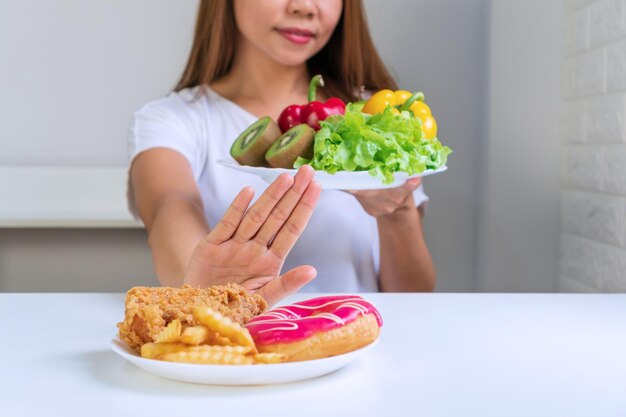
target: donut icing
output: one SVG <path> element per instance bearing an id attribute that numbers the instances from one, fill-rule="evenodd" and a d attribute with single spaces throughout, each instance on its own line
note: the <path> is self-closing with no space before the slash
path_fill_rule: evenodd
<path id="1" fill-rule="evenodd" d="M 360 316 L 371 314 L 375 316 L 378 326 L 382 327 L 382 318 L 377 309 L 370 303 L 361 297 L 353 295 L 340 295 L 319 297 L 277 308 L 249 320 L 246 326 L 256 344 L 260 345 L 297 342 L 311 337 L 314 333 L 328 331 L 345 325 L 355 320 Z"/>

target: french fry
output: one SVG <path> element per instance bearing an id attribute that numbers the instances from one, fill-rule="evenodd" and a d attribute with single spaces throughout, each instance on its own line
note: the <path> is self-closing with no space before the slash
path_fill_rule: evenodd
<path id="1" fill-rule="evenodd" d="M 195 352 L 212 352 L 233 353 L 245 355 L 251 353 L 252 350 L 251 347 L 238 346 L 226 346 L 204 345 L 197 346 L 191 346 L 184 350 L 186 351 Z"/>
<path id="2" fill-rule="evenodd" d="M 141 346 L 141 356 L 145 358 L 156 359 L 162 359 L 163 356 L 171 353 L 188 352 L 199 352 L 228 353 L 244 355 L 251 352 L 251 348 L 242 346 L 224 346 L 202 345 L 193 346 L 182 343 L 147 343 Z"/>
<path id="3" fill-rule="evenodd" d="M 146 343 L 141 346 L 141 357 L 145 358 L 154 359 L 160 356 L 165 354 L 170 353 L 181 351 L 189 348 L 189 346 L 182 343 Z"/>
<path id="4" fill-rule="evenodd" d="M 208 350 L 203 351 L 183 351 L 170 353 L 163 355 L 161 359 L 166 361 L 199 364 L 239 365 L 252 364 L 254 360 L 250 357 L 235 352 Z"/>
<path id="5" fill-rule="evenodd" d="M 284 362 L 286 359 L 286 355 L 275 353 L 258 353 L 258 354 L 251 356 L 255 363 L 266 364 L 272 364 Z"/>
<path id="6" fill-rule="evenodd" d="M 236 344 L 242 346 L 251 347 L 252 351 L 256 353 L 256 348 L 254 342 L 247 329 L 207 306 L 201 306 L 193 308 L 193 315 L 196 320 L 210 329 L 216 332 L 221 336 L 225 337 Z"/>
<path id="7" fill-rule="evenodd" d="M 210 337 L 209 344 L 217 346 L 240 346 L 233 342 L 229 339 L 216 333 L 215 333 Z"/>
<path id="8" fill-rule="evenodd" d="M 159 332 L 154 339 L 154 342 L 159 343 L 178 342 L 180 339 L 182 327 L 181 323 L 179 319 L 174 319 L 176 320 L 171 321 L 168 325 Z"/>
<path id="9" fill-rule="evenodd" d="M 161 360 L 180 363 L 234 365 L 259 364 L 275 364 L 287 361 L 286 355 L 277 353 L 259 353 L 249 332 L 246 328 L 207 306 L 198 306 L 193 309 L 193 316 L 199 324 L 183 328 L 180 319 L 173 320 L 154 337 L 154 343 L 146 343 L 141 346 L 141 356 L 145 358 Z"/>
<path id="10" fill-rule="evenodd" d="M 202 325 L 198 325 L 196 326 L 188 327 L 184 329 L 180 337 L 180 341 L 186 344 L 193 345 L 198 345 L 206 343 L 210 340 L 211 334 L 209 329 Z"/>

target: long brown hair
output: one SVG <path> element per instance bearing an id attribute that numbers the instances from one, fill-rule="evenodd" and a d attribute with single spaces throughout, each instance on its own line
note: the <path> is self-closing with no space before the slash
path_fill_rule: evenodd
<path id="1" fill-rule="evenodd" d="M 306 63 L 310 74 L 322 74 L 325 81 L 325 88 L 329 95 L 336 96 L 348 101 L 356 101 L 359 88 L 363 87 L 368 90 L 373 91 L 383 88 L 397 89 L 396 84 L 383 63 L 374 46 L 367 23 L 364 9 L 361 0 L 344 0 L 342 15 L 333 34 L 327 44 Z M 230 71 L 234 59 L 237 34 L 232 0 L 200 0 L 192 49 L 185 69 L 174 91 L 179 91 L 185 88 L 209 84 L 225 75 Z"/>

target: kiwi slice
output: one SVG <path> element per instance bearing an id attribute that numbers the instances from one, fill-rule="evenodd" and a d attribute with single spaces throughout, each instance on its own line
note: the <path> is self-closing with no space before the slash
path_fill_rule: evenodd
<path id="1" fill-rule="evenodd" d="M 311 127 L 306 124 L 301 124 L 291 128 L 278 138 L 266 152 L 265 158 L 271 167 L 278 168 L 292 168 L 295 161 L 299 157 L 310 159 L 313 157 L 313 152 L 314 136 L 315 132 Z"/>
<path id="2" fill-rule="evenodd" d="M 281 134 L 280 127 L 268 116 L 261 118 L 250 126 L 243 132 L 239 136 L 232 145 L 230 151 L 231 156 L 242 165 L 257 166 L 267 166 L 267 162 L 264 157 L 266 152 L 274 142 Z"/>

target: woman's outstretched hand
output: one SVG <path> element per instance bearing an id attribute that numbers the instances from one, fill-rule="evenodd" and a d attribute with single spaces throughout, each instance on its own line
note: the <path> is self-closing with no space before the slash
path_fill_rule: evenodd
<path id="1" fill-rule="evenodd" d="M 284 174 L 280 175 L 266 190 L 253 205 L 249 207 L 254 195 L 254 190 L 249 187 L 244 188 L 236 197 L 220 221 L 205 238 L 195 248 L 185 274 L 184 283 L 202 287 L 236 282 L 248 290 L 256 292 L 263 296 L 270 305 L 295 292 L 315 277 L 317 272 L 312 266 L 304 265 L 288 271 L 281 276 L 280 272 L 287 255 L 303 231 L 311 216 L 320 194 L 320 185 L 313 180 L 314 171 L 309 165 L 303 165 L 294 177 Z"/>

